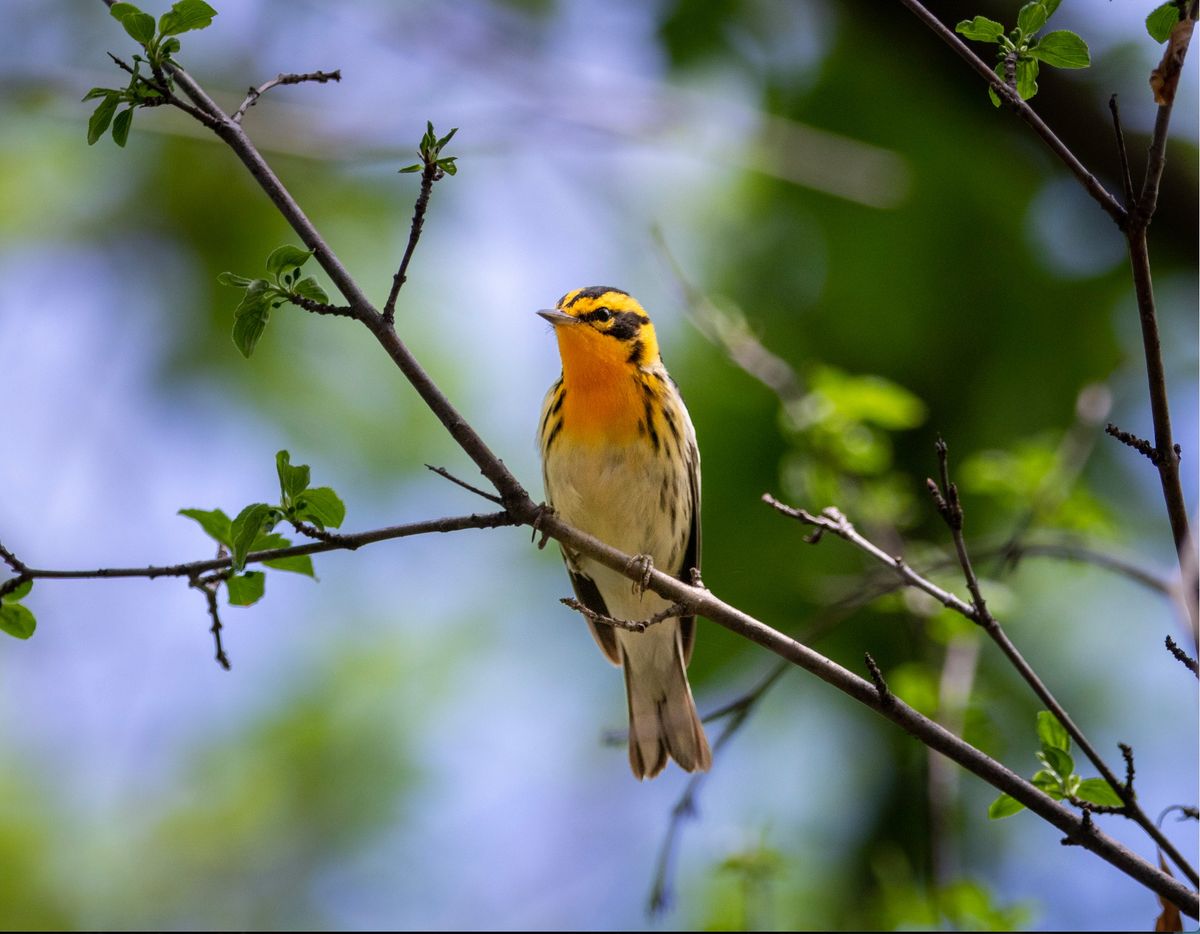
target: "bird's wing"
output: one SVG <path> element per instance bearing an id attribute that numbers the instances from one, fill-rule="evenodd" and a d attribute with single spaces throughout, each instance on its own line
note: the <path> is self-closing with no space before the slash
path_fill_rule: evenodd
<path id="1" fill-rule="evenodd" d="M 575 593 L 578 600 L 589 609 L 605 616 L 611 615 L 593 579 L 574 569 L 564 556 Z M 587 622 L 594 638 L 608 659 L 615 665 L 622 665 L 622 657 L 615 631 L 611 625 L 597 623 L 588 617 Z"/>

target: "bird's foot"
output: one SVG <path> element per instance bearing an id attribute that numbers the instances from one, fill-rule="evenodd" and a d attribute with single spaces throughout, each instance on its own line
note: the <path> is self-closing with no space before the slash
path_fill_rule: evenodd
<path id="1" fill-rule="evenodd" d="M 542 524 L 544 519 L 548 516 L 555 516 L 554 508 L 545 502 L 537 507 L 537 513 L 532 523 L 531 542 L 536 538 L 539 532 L 541 532 L 541 538 L 537 543 L 537 548 L 540 550 L 544 549 L 549 539 L 549 535 L 542 530 Z"/>
<path id="2" fill-rule="evenodd" d="M 633 581 L 632 590 L 637 597 L 641 598 L 648 589 L 654 565 L 652 557 L 647 554 L 639 554 L 630 559 L 626 566 L 626 574 L 638 571 L 639 577 Z"/>

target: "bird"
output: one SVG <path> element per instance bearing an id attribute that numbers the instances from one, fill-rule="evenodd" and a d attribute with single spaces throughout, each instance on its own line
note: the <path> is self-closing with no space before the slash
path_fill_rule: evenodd
<path id="1" fill-rule="evenodd" d="M 667 617 L 638 632 L 608 624 L 595 616 L 643 622 L 667 611 L 672 602 L 645 588 L 651 566 L 691 584 L 698 580 L 701 545 L 700 504 L 700 459 L 693 424 L 676 385 L 663 364 L 654 327 L 642 306 L 627 292 L 611 286 L 592 286 L 567 292 L 553 308 L 536 312 L 553 326 L 562 363 L 562 374 L 545 395 L 538 432 L 547 507 L 563 521 L 626 553 L 643 567 L 640 583 L 562 545 L 562 553 L 576 597 L 586 609 L 590 631 L 609 662 L 623 668 L 629 717 L 628 754 L 632 772 L 639 780 L 659 775 L 671 757 L 686 772 L 709 770 L 712 755 L 686 675 L 696 636 L 695 616 Z"/>

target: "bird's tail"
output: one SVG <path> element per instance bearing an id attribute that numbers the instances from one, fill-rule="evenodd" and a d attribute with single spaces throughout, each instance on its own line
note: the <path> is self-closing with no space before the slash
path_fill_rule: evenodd
<path id="1" fill-rule="evenodd" d="M 692 695 L 686 674 L 677 625 L 669 622 L 654 627 L 624 644 L 623 661 L 629 713 L 629 761 L 634 774 L 638 779 L 651 778 L 662 772 L 670 755 L 686 772 L 707 771 L 711 765 L 711 752 Z"/>

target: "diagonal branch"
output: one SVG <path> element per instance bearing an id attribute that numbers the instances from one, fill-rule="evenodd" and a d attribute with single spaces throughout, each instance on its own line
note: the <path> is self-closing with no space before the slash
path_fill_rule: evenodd
<path id="1" fill-rule="evenodd" d="M 1046 144 L 1080 182 L 1102 209 L 1123 229 L 1127 221 L 1127 211 L 1057 136 L 1032 108 L 986 63 L 918 0 L 899 0 L 983 78 L 1002 100 L 1019 115 Z"/>

